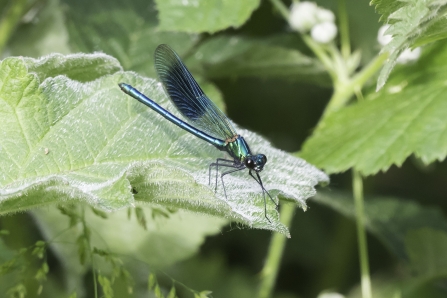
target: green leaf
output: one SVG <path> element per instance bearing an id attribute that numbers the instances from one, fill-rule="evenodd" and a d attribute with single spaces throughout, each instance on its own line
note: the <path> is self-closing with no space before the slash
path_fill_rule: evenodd
<path id="1" fill-rule="evenodd" d="M 159 217 L 154 220 L 152 217 L 147 217 L 147 231 L 140 228 L 135 216 L 130 221 L 127 216 L 127 210 L 123 209 L 110 214 L 106 220 L 98 217 L 86 209 L 85 218 L 88 225 L 92 227 L 91 243 L 95 254 L 105 257 L 109 256 L 108 250 L 123 256 L 132 256 L 132 260 L 137 259 L 154 268 L 163 268 L 185 259 L 196 253 L 201 244 L 205 241 L 205 237 L 219 233 L 227 221 L 217 218 L 180 210 L 176 214 L 171 214 L 169 218 Z M 39 225 L 46 239 L 52 239 L 57 235 L 59 243 L 51 243 L 51 249 L 64 257 L 67 274 L 82 273 L 84 269 L 79 265 L 79 261 L 71 257 L 76 253 L 75 246 L 63 244 L 73 242 L 73 230 L 66 230 L 67 220 L 54 208 L 49 208 L 32 211 L 34 218 Z M 151 210 L 146 204 L 141 207 L 146 214 Z M 124 262 L 130 258 L 123 258 Z"/>
<path id="2" fill-rule="evenodd" d="M 32 252 L 32 255 L 36 255 L 39 259 L 42 259 L 44 256 L 46 249 L 46 247 L 42 246 L 38 246 L 36 245 Z"/>
<path id="3" fill-rule="evenodd" d="M 89 246 L 87 240 L 84 236 L 85 235 L 81 235 L 77 238 L 76 242 L 78 249 L 79 261 L 81 265 L 84 265 L 88 256 L 89 250 Z"/>
<path id="4" fill-rule="evenodd" d="M 37 242 L 36 240 L 35 246 L 42 247 L 46 246 L 46 242 L 44 241 L 38 240 Z"/>
<path id="5" fill-rule="evenodd" d="M 190 55 L 194 47 L 199 40 L 198 35 L 174 32 L 163 32 L 157 29 L 155 4 L 144 0 L 130 1 L 110 0 L 105 8 L 102 0 L 83 0 L 79 1 L 65 1 L 70 8 L 66 10 L 71 48 L 75 51 L 91 52 L 99 50 L 117 58 L 126 70 L 133 70 L 145 76 L 156 78 L 153 54 L 158 44 L 169 44 L 182 58 Z M 221 93 L 214 85 L 199 77 L 195 76 L 205 93 L 224 111 L 224 105 Z M 84 71 L 84 73 L 96 73 L 94 72 Z M 86 12 L 85 7 L 90 7 Z"/>
<path id="6" fill-rule="evenodd" d="M 92 212 L 96 215 L 100 217 L 100 218 L 107 219 L 108 217 L 107 213 L 104 212 L 95 208 L 91 208 Z"/>
<path id="7" fill-rule="evenodd" d="M 411 201 L 394 198 L 378 197 L 366 198 L 364 202 L 365 218 L 365 224 L 367 229 L 383 242 L 387 248 L 402 260 L 406 261 L 412 258 L 411 254 L 407 252 L 407 235 L 422 228 L 429 228 L 438 230 L 447 233 L 447 220 L 440 209 L 435 207 L 425 207 Z M 352 194 L 332 191 L 334 192 L 319 192 L 312 200 L 316 202 L 327 206 L 348 217 L 355 218 L 355 208 Z"/>
<path id="8" fill-rule="evenodd" d="M 243 1 L 235 0 L 220 0 L 216 1 L 198 0 L 185 1 L 179 0 L 155 0 L 159 12 L 160 26 L 160 30 L 196 33 L 200 33 L 204 32 L 213 33 L 230 27 L 237 28 L 244 24 L 249 18 L 252 13 L 259 5 L 260 0 L 247 0 Z"/>
<path id="9" fill-rule="evenodd" d="M 131 294 L 133 293 L 133 289 L 135 285 L 135 282 L 132 276 L 128 270 L 127 270 L 122 266 L 120 266 L 120 275 L 121 277 L 124 281 L 127 286 L 127 291 L 130 295 Z"/>
<path id="10" fill-rule="evenodd" d="M 0 164 L 3 173 L 0 177 L 1 214 L 9 213 L 72 200 L 79 200 L 101 210 L 111 211 L 135 205 L 135 201 L 157 204 L 169 208 L 176 208 L 228 218 L 245 224 L 251 227 L 273 230 L 288 234 L 287 229 L 279 222 L 274 204 L 267 202 L 269 221 L 264 216 L 264 201 L 260 187 L 244 172 L 226 178 L 227 200 L 220 185 L 216 194 L 208 183 L 208 163 L 224 155 L 215 148 L 173 125 L 143 105 L 123 93 L 117 85 L 120 81 L 130 83 L 163 106 L 170 106 L 161 86 L 154 80 L 142 78 L 134 73 L 118 73 L 85 83 L 74 81 L 64 76 L 45 79 L 41 84 L 35 75 L 29 73 L 27 66 L 32 60 L 28 60 L 26 65 L 21 58 L 8 58 L 0 66 L 0 88 L 2 96 L 0 107 L 3 124 L 0 128 L 1 145 Z M 241 133 L 255 151 L 265 153 L 269 160 L 262 175 L 264 184 L 274 197 L 280 194 L 305 208 L 305 200 L 315 194 L 314 185 L 329 180 L 326 175 L 306 162 L 271 147 L 269 143 L 253 133 L 240 128 Z M 52 57 L 44 57 L 34 63 L 41 63 Z M 81 61 L 91 55 L 78 55 Z M 137 195 L 131 192 L 132 187 L 138 190 Z"/>
<path id="11" fill-rule="evenodd" d="M 157 28 L 157 16 L 153 2 L 145 0 L 126 1 L 112 0 L 108 1 L 105 7 L 103 0 L 81 0 L 77 1 L 65 1 L 67 6 L 66 15 L 71 48 L 75 51 L 91 52 L 99 50 L 117 58 L 126 70 L 132 70 L 149 77 L 156 77 L 153 61 L 153 54 L 157 46 L 163 43 L 168 44 L 176 50 L 180 56 L 184 56 L 198 40 L 197 35 L 169 32 L 160 32 Z M 89 7 L 88 11 L 84 7 Z"/>
<path id="12" fill-rule="evenodd" d="M 140 226 L 144 228 L 143 229 L 147 230 L 147 224 L 146 219 L 143 208 L 139 207 L 136 207 L 135 210 L 137 220 Z"/>
<path id="13" fill-rule="evenodd" d="M 447 110 L 447 88 L 444 74 L 447 70 L 447 42 L 435 44 L 425 50 L 420 60 L 414 65 L 400 67 L 393 76 L 386 88 L 377 93 L 369 94 L 363 101 L 331 114 L 323 120 L 310 138 L 306 141 L 300 156 L 331 173 L 346 171 L 351 167 L 366 175 L 374 174 L 381 170 L 385 171 L 393 164 L 400 166 L 410 154 L 414 154 L 427 164 L 436 160 L 443 160 L 447 153 L 447 135 L 445 131 L 445 110 Z"/>
<path id="14" fill-rule="evenodd" d="M 68 42 L 68 35 L 63 13 L 63 8 L 60 4 L 60 0 L 46 0 L 45 3 L 39 3 L 36 1 L 28 1 L 28 12 L 23 16 L 19 25 L 12 36 L 7 46 L 7 51 L 8 55 L 38 57 L 56 52 L 66 54 L 70 53 Z"/>
<path id="15" fill-rule="evenodd" d="M 382 15 L 380 19 L 380 20 L 385 22 L 391 14 L 406 5 L 406 1 L 390 0 L 372 0 L 370 4 L 370 5 L 374 5 L 377 12 L 378 13 Z"/>
<path id="16" fill-rule="evenodd" d="M 25 285 L 22 283 L 18 283 L 18 284 L 12 287 L 8 290 L 6 294 L 10 297 L 19 298 L 25 298 L 27 294 L 27 291 Z"/>
<path id="17" fill-rule="evenodd" d="M 416 39 L 414 45 L 412 46 L 413 48 L 425 45 L 426 44 L 436 41 L 447 38 L 447 18 L 441 18 L 443 19 L 439 19 L 420 36 Z"/>
<path id="18" fill-rule="evenodd" d="M 386 33 L 393 36 L 392 41 L 384 47 L 382 51 L 390 53 L 389 57 L 380 73 L 377 84 L 377 90 L 381 89 L 387 80 L 400 54 L 407 48 L 414 47 L 416 43 L 421 46 L 425 42 L 447 37 L 447 27 L 439 27 L 445 24 L 445 19 L 447 12 L 447 0 L 422 0 L 390 1 L 376 0 L 371 3 L 376 4 L 378 11 L 387 16 L 386 21 L 391 25 Z M 429 35 L 435 32 L 436 38 L 428 38 L 424 37 L 427 30 Z M 436 29 L 430 33 L 431 27 L 436 27 Z"/>
<path id="19" fill-rule="evenodd" d="M 49 268 L 47 263 L 45 261 L 40 268 L 38 270 L 35 276 L 35 279 L 41 283 L 47 279 L 47 275 L 49 271 Z"/>
<path id="20" fill-rule="evenodd" d="M 114 297 L 113 292 L 114 294 L 110 280 L 106 277 L 102 275 L 98 275 L 98 280 L 102 288 L 105 298 L 112 298 Z"/>
<path id="21" fill-rule="evenodd" d="M 72 227 L 76 225 L 81 220 L 81 216 L 76 212 L 77 210 L 73 207 L 75 206 L 58 206 L 58 208 L 61 213 L 62 214 L 68 216 L 69 220 L 70 220 L 69 227 Z"/>
<path id="22" fill-rule="evenodd" d="M 206 291 L 202 291 L 199 293 L 199 297 L 202 298 L 207 298 L 211 297 L 212 291 L 204 290 Z"/>
<path id="23" fill-rule="evenodd" d="M 28 68 L 28 72 L 36 74 L 41 82 L 47 78 L 54 77 L 60 75 L 64 75 L 73 80 L 84 82 L 92 81 L 100 77 L 122 70 L 122 68 L 117 59 L 101 53 L 97 53 L 94 55 L 83 55 L 82 58 L 78 54 L 64 55 L 55 53 L 45 57 L 45 59 L 36 60 L 31 58 L 23 57 L 24 61 Z"/>
<path id="24" fill-rule="evenodd" d="M 155 274 L 151 273 L 150 272 L 148 279 L 148 289 L 149 291 L 153 291 L 155 297 L 158 298 L 164 298 L 164 296 L 161 291 L 161 289 L 159 285 Z"/>
<path id="25" fill-rule="evenodd" d="M 172 286 L 171 289 L 168 294 L 167 298 L 174 298 L 178 297 L 176 295 L 176 290 L 174 286 Z"/>
<path id="26" fill-rule="evenodd" d="M 19 265 L 19 261 L 17 257 L 14 257 L 9 260 L 1 263 L 0 268 L 0 276 L 2 276 L 8 274 L 17 269 Z"/>
<path id="27" fill-rule="evenodd" d="M 428 279 L 443 276 L 447 276 L 447 234 L 445 230 L 441 231 L 428 228 L 421 228 L 421 229 L 410 231 L 407 235 L 405 241 L 410 261 L 410 264 L 415 273 Z"/>
<path id="28" fill-rule="evenodd" d="M 259 285 L 259 278 L 245 270 L 233 270 L 225 255 L 218 253 L 219 254 L 198 255 L 185 261 L 181 265 L 171 269 L 168 274 L 177 276 L 182 281 L 183 287 L 179 288 L 184 292 L 188 291 L 196 297 L 200 297 L 199 292 L 210 292 L 208 291 L 199 291 L 183 286 L 195 284 L 202 289 L 211 288 L 213 291 L 212 297 L 253 297 L 256 292 Z"/>
<path id="29" fill-rule="evenodd" d="M 156 275 L 152 273 L 150 273 L 148 277 L 148 290 L 152 290 L 156 287 L 155 286 L 157 283 Z"/>
<path id="30" fill-rule="evenodd" d="M 217 36 L 206 41 L 196 50 L 193 57 L 199 68 L 206 77 L 213 78 L 232 77 L 230 78 L 243 77 L 274 78 L 284 79 L 290 81 L 308 81 L 322 85 L 328 85 L 330 80 L 323 66 L 317 59 L 306 56 L 296 49 L 278 45 L 278 40 L 260 39 L 254 39 L 243 37 Z"/>
<path id="31" fill-rule="evenodd" d="M 155 286 L 154 290 L 154 294 L 156 298 L 164 298 L 164 296 L 158 283 L 156 283 Z"/>

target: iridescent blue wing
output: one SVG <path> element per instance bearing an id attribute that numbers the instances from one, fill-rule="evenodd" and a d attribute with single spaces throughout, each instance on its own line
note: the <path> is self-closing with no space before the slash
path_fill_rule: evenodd
<path id="1" fill-rule="evenodd" d="M 176 107 L 190 124 L 205 132 L 211 136 L 224 140 L 233 138 L 236 134 L 234 127 L 220 109 L 207 97 L 179 57 L 168 45 L 162 44 L 157 47 L 155 54 L 155 68 L 162 83 L 170 98 Z"/>

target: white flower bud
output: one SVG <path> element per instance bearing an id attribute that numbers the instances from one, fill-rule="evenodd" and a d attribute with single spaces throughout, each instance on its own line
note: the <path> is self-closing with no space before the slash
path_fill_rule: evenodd
<path id="1" fill-rule="evenodd" d="M 323 293 L 319 294 L 317 298 L 344 298 L 346 297 L 341 294 L 337 293 L 327 292 L 328 293 Z"/>
<path id="2" fill-rule="evenodd" d="M 412 50 L 411 49 L 407 49 L 402 52 L 397 59 L 396 62 L 400 64 L 405 64 L 411 61 L 417 60 L 419 57 L 421 53 L 421 48 L 419 47 Z M 383 46 L 387 45 L 391 42 L 393 38 L 392 35 L 384 33 L 389 29 L 390 25 L 386 24 L 379 28 L 377 39 L 379 43 Z"/>
<path id="3" fill-rule="evenodd" d="M 413 50 L 409 49 L 404 50 L 397 59 L 396 62 L 401 64 L 405 64 L 411 61 L 417 60 L 420 56 L 421 52 L 421 49 L 422 48 L 418 47 L 414 49 Z"/>
<path id="4" fill-rule="evenodd" d="M 289 24 L 291 28 L 301 32 L 307 32 L 318 22 L 316 17 L 317 9 L 317 5 L 313 2 L 304 1 L 304 2 L 293 3 L 290 9 Z"/>
<path id="5" fill-rule="evenodd" d="M 392 39 L 392 35 L 389 34 L 385 34 L 385 33 L 388 29 L 390 26 L 387 24 L 380 27 L 378 32 L 377 39 L 380 45 L 381 44 L 383 46 L 387 45 Z"/>
<path id="6" fill-rule="evenodd" d="M 336 25 L 332 22 L 324 22 L 314 26 L 311 31 L 311 36 L 316 42 L 325 44 L 330 42 L 334 39 L 337 34 L 337 29 Z"/>
<path id="7" fill-rule="evenodd" d="M 322 8 L 318 7 L 316 12 L 316 16 L 318 23 L 329 22 L 335 22 L 335 16 L 333 12 L 327 9 Z"/>

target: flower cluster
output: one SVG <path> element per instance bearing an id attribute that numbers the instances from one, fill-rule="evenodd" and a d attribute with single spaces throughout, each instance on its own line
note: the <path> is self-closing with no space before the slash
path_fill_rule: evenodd
<path id="1" fill-rule="evenodd" d="M 302 33 L 306 33 L 310 32 L 311 37 L 316 41 L 320 43 L 328 43 L 332 41 L 337 34 L 337 27 L 335 24 L 335 17 L 332 11 L 319 7 L 313 2 L 303 1 L 305 2 L 292 3 L 290 10 L 289 23 L 292 29 L 296 30 Z"/>
<path id="2" fill-rule="evenodd" d="M 400 55 L 397 59 L 397 63 L 404 64 L 408 63 L 408 62 L 417 60 L 419 57 L 421 53 L 421 49 L 422 48 L 419 47 L 412 49 L 405 49 Z M 391 42 L 393 38 L 390 34 L 386 34 L 387 29 L 388 31 L 389 25 L 384 25 L 379 29 L 377 39 L 379 43 L 382 47 L 386 45 Z"/>

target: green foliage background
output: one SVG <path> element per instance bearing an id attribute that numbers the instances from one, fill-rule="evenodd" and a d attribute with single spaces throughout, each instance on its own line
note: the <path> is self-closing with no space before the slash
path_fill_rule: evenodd
<path id="1" fill-rule="evenodd" d="M 355 54 L 349 57 L 348 72 L 353 78 L 375 60 L 381 50 L 375 38 L 382 21 L 390 24 L 394 40 L 382 50 L 390 56 L 360 86 L 363 100 L 356 100 L 350 87 L 312 51 L 307 40 L 290 29 L 274 1 L 135 0 L 131 1 L 79 0 L 4 0 L 0 2 L 0 47 L 3 60 L 0 67 L 2 128 L 0 138 L 0 228 L 0 292 L 6 297 L 96 297 L 149 297 L 256 297 L 272 232 L 289 235 L 272 297 L 316 297 L 324 291 L 335 291 L 350 297 L 361 297 L 351 170 L 364 175 L 365 213 L 373 297 L 447 297 L 447 228 L 445 190 L 447 173 L 446 98 L 447 43 L 446 0 L 372 0 L 317 0 L 318 5 L 336 11 L 345 2 L 349 23 L 350 44 Z M 262 196 L 244 174 L 232 177 L 229 203 L 207 186 L 207 164 L 220 153 L 155 116 L 153 112 L 123 95 L 116 84 L 123 81 L 133 84 L 163 106 L 169 106 L 153 70 L 153 52 L 160 43 L 167 43 L 179 53 L 209 97 L 222 107 L 236 124 L 253 149 L 269 156 L 268 169 L 261 173 L 272 194 L 281 198 L 281 205 L 298 205 L 308 212 L 297 209 L 291 226 L 281 224 L 272 204 L 267 205 L 271 223 L 264 218 Z M 415 63 L 396 66 L 396 59 L 404 49 L 424 45 L 421 58 Z M 347 94 L 343 103 L 322 116 L 331 96 Z M 315 195 L 314 186 L 329 179 L 310 163 L 332 175 L 330 184 Z"/>

